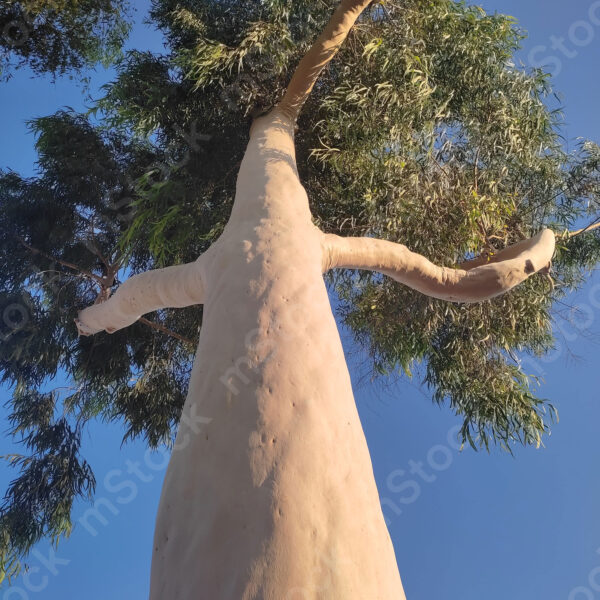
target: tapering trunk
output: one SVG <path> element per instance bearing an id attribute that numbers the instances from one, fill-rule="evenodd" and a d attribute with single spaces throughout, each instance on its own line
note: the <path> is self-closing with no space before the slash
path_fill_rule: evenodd
<path id="1" fill-rule="evenodd" d="M 157 519 L 152 566 L 151 600 L 290 600 L 313 599 L 342 600 L 402 600 L 404 596 L 391 541 L 383 519 L 367 446 L 357 412 L 343 351 L 322 276 L 322 234 L 312 223 L 306 194 L 298 179 L 295 163 L 292 120 L 276 111 L 253 124 L 248 150 L 241 167 L 234 210 L 222 236 L 203 257 L 200 265 L 204 291 L 204 321 L 184 413 L 213 419 L 199 429 L 190 418 L 182 421 L 166 476 Z"/>

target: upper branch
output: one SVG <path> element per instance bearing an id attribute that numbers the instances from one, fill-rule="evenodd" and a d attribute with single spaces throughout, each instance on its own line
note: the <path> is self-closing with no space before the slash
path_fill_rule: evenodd
<path id="1" fill-rule="evenodd" d="M 18 236 L 15 236 L 18 241 L 22 245 L 32 253 L 43 256 L 53 262 L 77 272 L 93 281 L 100 286 L 102 286 L 103 281 L 101 277 L 83 269 L 74 264 L 55 257 L 48 254 L 47 253 L 36 248 L 27 243 L 24 239 Z"/>
<path id="2" fill-rule="evenodd" d="M 458 269 L 437 266 L 421 255 L 410 251 L 403 245 L 372 238 L 345 238 L 334 235 L 323 235 L 323 271 L 337 267 L 372 270 L 386 275 L 397 281 L 432 297 L 455 302 L 479 302 L 502 294 L 524 281 L 532 274 L 549 268 L 555 247 L 555 235 L 551 230 L 545 229 L 532 238 L 518 243 L 499 252 L 485 264 L 475 263 Z"/>
<path id="3" fill-rule="evenodd" d="M 181 308 L 204 303 L 204 290 L 201 278 L 199 260 L 191 263 L 146 272 L 132 277 L 124 282 L 112 297 L 105 301 L 82 310 L 79 314 L 76 322 L 80 335 L 90 335 L 103 330 L 112 333 L 130 325 L 139 319 L 143 314 L 166 308 Z"/>
<path id="4" fill-rule="evenodd" d="M 600 222 L 598 222 L 600 219 L 595 219 L 597 220 L 581 229 L 575 231 L 571 231 L 567 232 L 567 237 L 570 239 L 578 236 L 582 234 L 594 231 L 600 228 Z"/>
<path id="5" fill-rule="evenodd" d="M 365 8 L 371 4 L 372 0 L 342 0 L 325 29 L 301 61 L 298 66 L 289 84 L 283 99 L 279 103 L 278 108 L 291 119 L 295 120 L 324 67 L 332 60 L 349 33 L 358 18 Z"/>

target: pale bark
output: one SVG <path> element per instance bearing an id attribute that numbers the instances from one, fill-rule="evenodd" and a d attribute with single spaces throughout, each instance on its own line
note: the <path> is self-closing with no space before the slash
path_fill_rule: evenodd
<path id="1" fill-rule="evenodd" d="M 182 419 L 164 483 L 156 525 L 150 599 L 217 600 L 403 600 L 404 594 L 390 537 L 383 518 L 367 446 L 354 401 L 348 370 L 322 274 L 322 234 L 312 223 L 306 193 L 298 178 L 295 161 L 292 120 L 276 112 L 256 120 L 239 174 L 235 205 L 223 234 L 204 255 L 203 281 L 206 291 L 198 350 L 183 415 L 196 414 L 211 422 L 200 428 L 188 418 Z"/>
<path id="2" fill-rule="evenodd" d="M 572 238 L 580 235 L 585 233 L 592 232 L 600 228 L 600 223 L 596 222 L 595 222 L 581 229 L 574 231 L 569 231 L 567 235 L 568 235 L 568 238 Z"/>
<path id="3" fill-rule="evenodd" d="M 320 74 L 325 67 L 334 57 L 345 40 L 361 13 L 371 4 L 373 0 L 342 0 L 323 32 L 300 62 L 291 80 L 284 97 L 277 107 L 290 118 L 296 119 L 303 105 L 310 94 Z"/>
<path id="4" fill-rule="evenodd" d="M 455 302 L 480 302 L 507 292 L 535 273 L 549 268 L 555 247 L 555 234 L 546 228 L 532 238 L 509 247 L 486 259 L 477 259 L 462 264 L 460 269 L 437 266 L 421 255 L 411 251 L 403 245 L 373 238 L 345 238 L 334 235 L 324 235 L 323 242 L 325 271 L 335 267 L 370 270 L 384 274 L 395 280 L 432 297 Z"/>
<path id="5" fill-rule="evenodd" d="M 128 326 L 136 321 L 144 314 L 166 308 L 181 308 L 202 303 L 204 294 L 199 261 L 187 264 L 160 269 L 136 275 L 125 281 L 109 299 L 89 307 L 80 312 L 76 321 L 79 333 L 83 335 L 90 335 L 104 330 L 111 333 Z"/>

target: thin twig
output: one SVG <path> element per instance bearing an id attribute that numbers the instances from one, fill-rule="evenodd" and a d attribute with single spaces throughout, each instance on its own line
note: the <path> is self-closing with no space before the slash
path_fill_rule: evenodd
<path id="1" fill-rule="evenodd" d="M 110 266 L 108 262 L 101 252 L 96 242 L 96 237 L 94 229 L 95 229 L 94 222 L 94 218 L 92 216 L 90 226 L 90 231 L 92 238 L 90 244 L 93 248 L 93 253 L 99 258 L 106 268 L 107 272 L 110 270 Z"/>
<path id="2" fill-rule="evenodd" d="M 154 329 L 172 337 L 179 340 L 194 346 L 195 342 L 178 334 L 158 323 L 149 320 L 141 316 L 138 321 Z"/>
<path id="3" fill-rule="evenodd" d="M 38 254 L 54 262 L 79 273 L 95 281 L 101 288 L 105 285 L 102 278 L 89 272 L 74 264 L 54 257 L 32 246 L 18 236 L 15 236 L 18 241 L 26 248 L 35 254 Z"/>

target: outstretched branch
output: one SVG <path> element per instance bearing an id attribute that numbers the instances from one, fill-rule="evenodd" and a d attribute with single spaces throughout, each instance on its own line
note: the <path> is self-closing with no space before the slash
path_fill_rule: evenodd
<path id="1" fill-rule="evenodd" d="M 574 231 L 569 231 L 567 235 L 568 239 L 576 237 L 582 234 L 594 231 L 600 228 L 600 222 L 597 221 L 589 225 L 584 228 Z"/>
<path id="2" fill-rule="evenodd" d="M 338 267 L 376 271 L 432 297 L 455 302 L 478 302 L 503 294 L 524 281 L 532 274 L 549 269 L 555 246 L 555 234 L 546 228 L 532 238 L 518 243 L 499 252 L 483 264 L 478 264 L 476 260 L 457 269 L 437 266 L 421 255 L 410 251 L 403 245 L 372 238 L 345 238 L 334 235 L 323 235 L 323 271 Z"/>
<path id="3" fill-rule="evenodd" d="M 146 272 L 132 277 L 123 283 L 112 297 L 105 301 L 82 310 L 76 320 L 78 330 L 81 335 L 90 335 L 104 330 L 111 333 L 131 325 L 144 314 L 166 308 L 180 308 L 203 303 L 204 297 L 204 290 L 201 278 L 199 260 L 195 262 Z"/>
<path id="4" fill-rule="evenodd" d="M 371 4 L 373 0 L 342 0 L 325 29 L 301 61 L 298 66 L 289 84 L 284 97 L 278 105 L 278 109 L 292 120 L 296 119 L 301 109 L 312 90 L 320 74 L 325 67 L 334 57 L 345 40 L 360 14 Z"/>
<path id="5" fill-rule="evenodd" d="M 26 242 L 16 235 L 16 239 L 26 248 L 34 254 L 38 254 L 43 256 L 55 263 L 66 267 L 74 271 L 79 275 L 93 281 L 97 284 L 100 289 L 95 304 L 103 303 L 110 298 L 110 290 L 121 263 L 121 258 L 117 258 L 115 262 L 109 263 L 98 251 L 97 255 L 102 261 L 106 268 L 106 275 L 102 277 L 85 270 L 77 265 L 57 258 L 37 249 Z M 161 325 L 140 317 L 140 322 L 155 330 L 189 344 L 193 345 L 192 341 Z M 80 327 L 79 332 L 85 335 Z"/>

